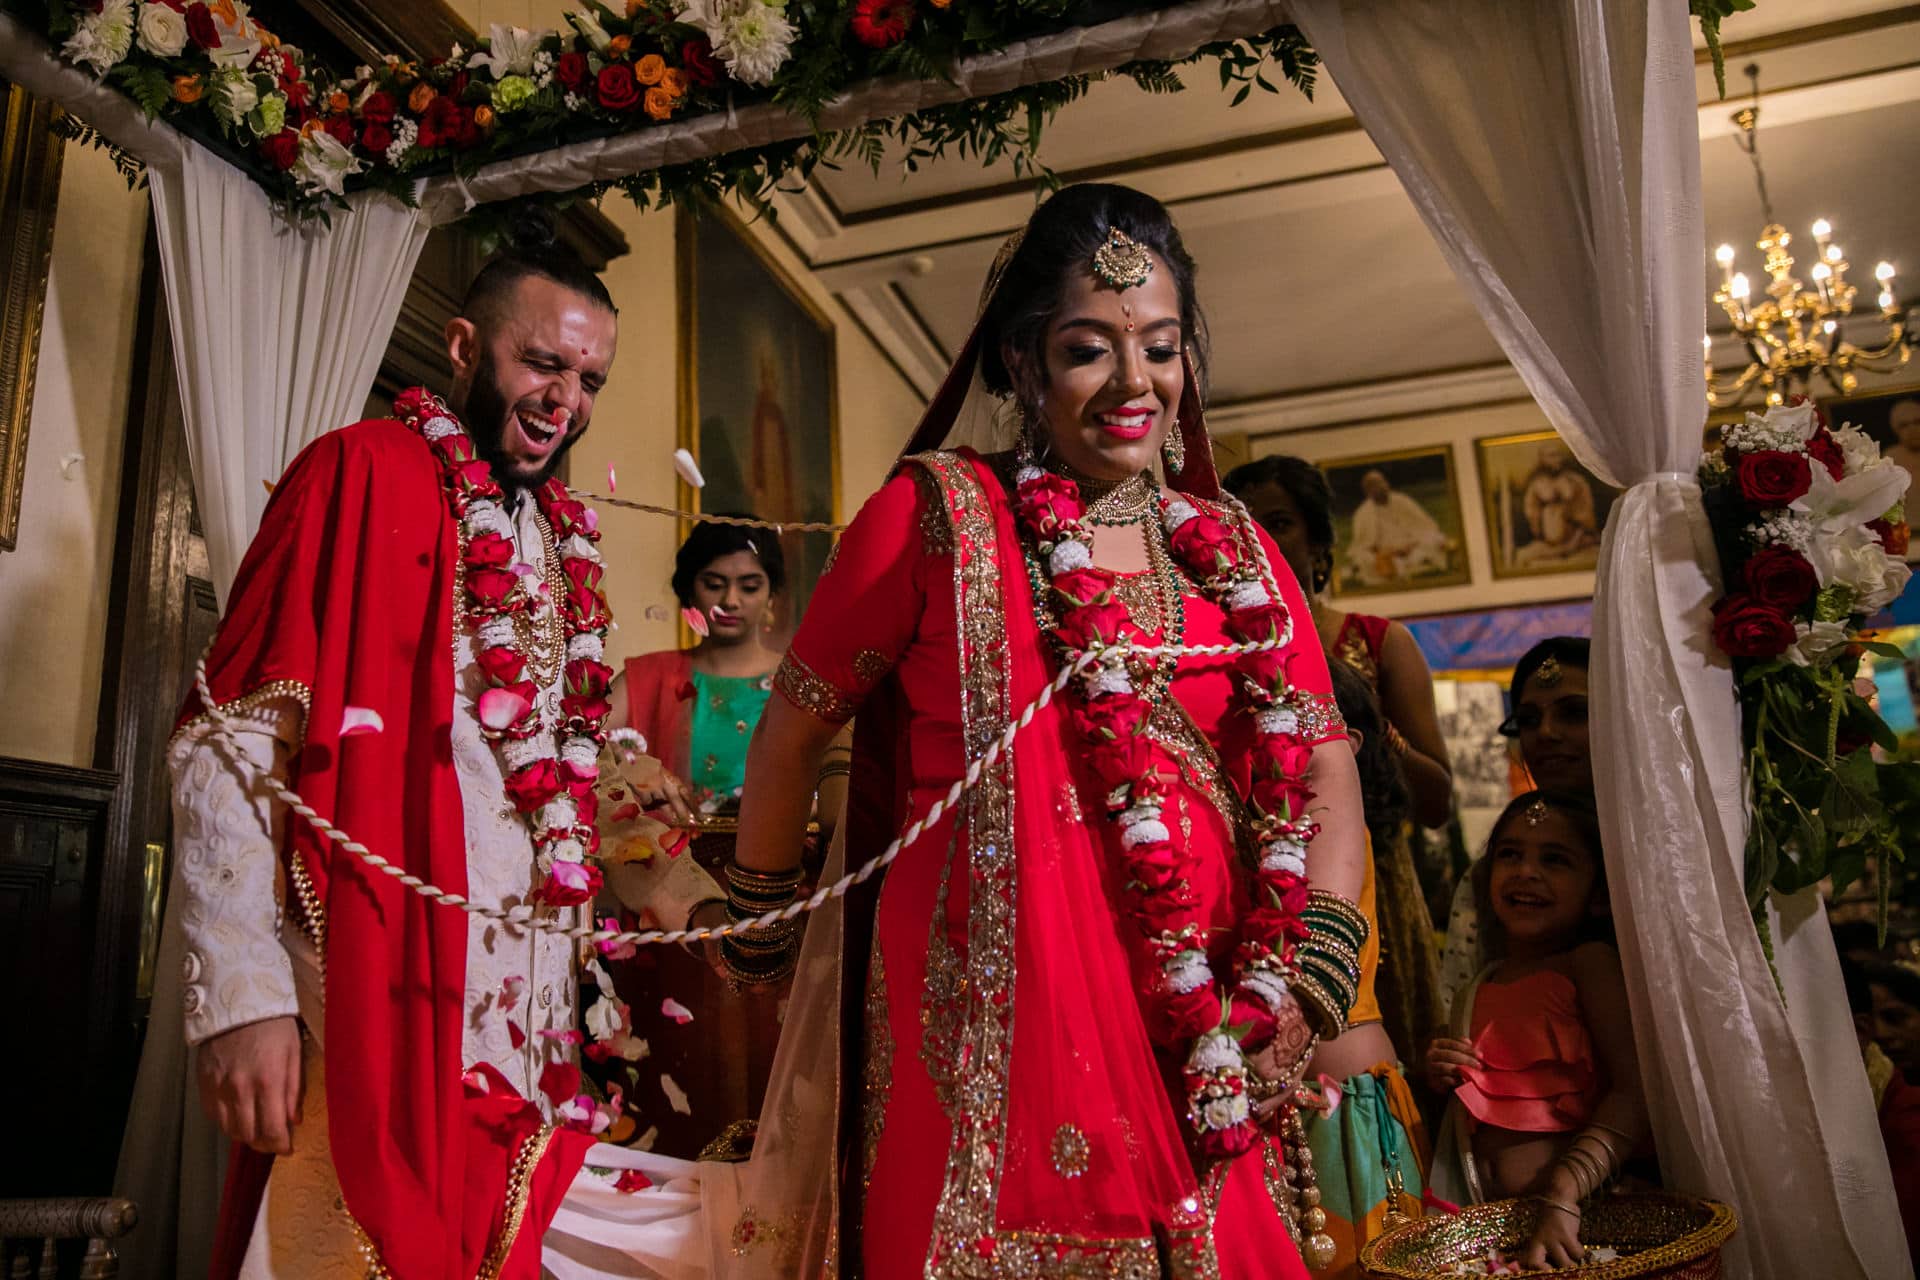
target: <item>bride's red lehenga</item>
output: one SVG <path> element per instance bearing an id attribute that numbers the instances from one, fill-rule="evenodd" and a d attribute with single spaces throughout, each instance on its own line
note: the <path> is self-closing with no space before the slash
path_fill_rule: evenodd
<path id="1" fill-rule="evenodd" d="M 849 1032 L 842 1055 L 839 1274 L 875 1280 L 928 1276 L 1290 1277 L 1307 1274 L 1270 1189 L 1286 1163 L 1271 1138 L 1233 1162 L 1195 1168 L 1178 1069 L 1187 1048 L 1152 1044 L 1139 998 L 1151 966 L 1112 869 L 1102 794 L 1077 751 L 1063 696 L 1039 712 L 972 794 L 900 856 L 864 909 L 850 904 L 840 990 Z M 859 714 L 847 829 L 849 869 L 867 860 L 940 797 L 1049 683 L 1059 667 L 1035 613 L 1035 587 L 1000 475 L 979 456 L 964 451 L 911 458 L 846 531 L 775 683 L 782 696 L 830 723 Z M 1230 951 L 1252 874 L 1234 834 L 1246 818 L 1225 777 L 1241 758 L 1250 727 L 1231 711 L 1230 659 L 1181 658 L 1151 729 L 1182 765 L 1166 821 L 1197 858 L 1193 887 L 1215 929 L 1214 971 L 1231 972 Z M 1295 620 L 1291 678 L 1314 699 L 1309 744 L 1340 735 L 1324 660 L 1300 592 L 1271 542 L 1242 514 L 1189 498 L 1232 524 Z M 1165 561 L 1122 582 L 1121 596 L 1149 632 L 1168 627 L 1191 645 L 1227 643 L 1223 614 Z M 734 1238 L 736 1254 L 755 1251 L 752 1223 Z"/>

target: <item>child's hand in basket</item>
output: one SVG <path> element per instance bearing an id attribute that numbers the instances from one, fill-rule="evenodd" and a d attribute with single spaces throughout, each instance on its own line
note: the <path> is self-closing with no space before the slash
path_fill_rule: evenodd
<path id="1" fill-rule="evenodd" d="M 1585 1251 L 1579 1239 L 1581 1217 L 1577 1211 L 1570 1213 L 1568 1203 L 1537 1200 L 1539 1217 L 1532 1235 L 1519 1256 L 1520 1264 L 1529 1269 L 1571 1267 L 1585 1261 Z"/>

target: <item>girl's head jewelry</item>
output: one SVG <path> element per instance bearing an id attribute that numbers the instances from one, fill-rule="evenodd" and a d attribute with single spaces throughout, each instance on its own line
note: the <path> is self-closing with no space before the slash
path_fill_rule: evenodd
<path id="1" fill-rule="evenodd" d="M 1523 815 L 1529 827 L 1535 827 L 1546 821 L 1552 813 L 1544 800 L 1536 798 L 1525 810 Z"/>
<path id="2" fill-rule="evenodd" d="M 1563 670 L 1556 656 L 1549 655 L 1538 666 L 1532 678 L 1543 688 L 1552 688 L 1558 685 L 1563 677 Z"/>
<path id="3" fill-rule="evenodd" d="M 1092 256 L 1093 274 L 1108 286 L 1122 290 L 1144 284 L 1155 268 L 1149 249 L 1116 227 L 1110 229 L 1106 239 Z"/>

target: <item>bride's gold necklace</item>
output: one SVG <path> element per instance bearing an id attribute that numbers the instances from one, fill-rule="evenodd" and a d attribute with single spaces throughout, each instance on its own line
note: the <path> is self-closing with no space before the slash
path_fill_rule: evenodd
<path id="1" fill-rule="evenodd" d="M 1062 467 L 1062 473 L 1077 484 L 1086 504 L 1083 520 L 1092 527 L 1111 527 L 1142 523 L 1152 514 L 1156 489 L 1146 472 L 1138 473 L 1118 482 L 1102 482 L 1083 476 L 1070 468 Z"/>

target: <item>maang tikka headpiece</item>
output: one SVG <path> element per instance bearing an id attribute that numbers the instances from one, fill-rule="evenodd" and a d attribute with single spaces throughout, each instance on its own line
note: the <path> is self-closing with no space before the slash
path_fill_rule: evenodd
<path id="1" fill-rule="evenodd" d="M 1529 827 L 1535 827 L 1546 821 L 1550 816 L 1550 809 L 1543 800 L 1535 798 L 1523 813 Z"/>
<path id="2" fill-rule="evenodd" d="M 1559 684 L 1563 674 L 1561 665 L 1555 656 L 1549 655 L 1539 665 L 1531 678 L 1543 688 L 1553 688 Z"/>
<path id="3" fill-rule="evenodd" d="M 1116 227 L 1110 229 L 1107 238 L 1095 252 L 1092 259 L 1092 270 L 1096 277 L 1111 287 L 1122 290 L 1144 284 L 1152 273 L 1154 266 L 1149 249 Z"/>

